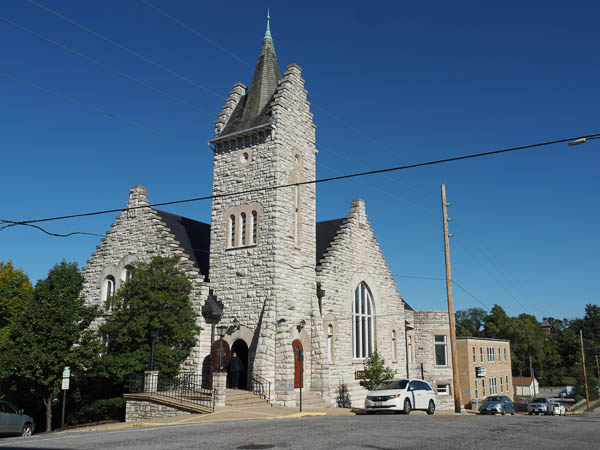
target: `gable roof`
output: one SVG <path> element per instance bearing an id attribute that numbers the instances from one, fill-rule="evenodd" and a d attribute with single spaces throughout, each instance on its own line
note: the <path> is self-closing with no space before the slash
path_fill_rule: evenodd
<path id="1" fill-rule="evenodd" d="M 339 219 L 317 222 L 316 225 L 316 264 L 319 265 L 320 261 L 329 247 L 333 239 L 338 232 L 340 227 L 346 219 L 343 218 Z"/>
<path id="2" fill-rule="evenodd" d="M 175 237 L 180 243 L 185 253 L 197 266 L 200 270 L 200 273 L 209 276 L 210 235 L 211 225 L 191 219 L 163 211 L 159 210 L 155 210 L 156 212 L 171 231 Z"/>
<path id="3" fill-rule="evenodd" d="M 513 385 L 516 386 L 530 386 L 533 382 L 533 378 L 531 377 L 513 377 Z"/>

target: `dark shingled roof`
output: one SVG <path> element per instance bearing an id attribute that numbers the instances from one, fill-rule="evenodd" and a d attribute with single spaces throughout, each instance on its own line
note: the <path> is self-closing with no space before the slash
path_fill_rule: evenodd
<path id="1" fill-rule="evenodd" d="M 211 225 L 191 219 L 166 212 L 165 211 L 155 210 L 162 220 L 170 229 L 183 248 L 184 251 L 190 258 L 199 267 L 201 274 L 209 276 L 210 235 Z"/>
<path id="2" fill-rule="evenodd" d="M 414 310 L 403 298 L 402 301 L 403 301 L 405 306 L 405 310 L 415 311 Z"/>
<path id="3" fill-rule="evenodd" d="M 327 250 L 342 224 L 346 220 L 343 218 L 341 219 L 336 219 L 318 222 L 316 224 L 316 262 L 318 266 L 321 259 Z"/>
<path id="4" fill-rule="evenodd" d="M 271 114 L 269 105 L 281 79 L 281 75 L 276 56 L 273 42 L 269 33 L 264 39 L 258 61 L 250 88 L 248 94 L 241 98 L 220 135 L 223 136 L 234 133 L 271 122 Z"/>

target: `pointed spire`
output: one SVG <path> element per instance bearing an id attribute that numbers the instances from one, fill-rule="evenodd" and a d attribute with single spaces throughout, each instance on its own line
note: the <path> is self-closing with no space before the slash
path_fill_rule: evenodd
<path id="1" fill-rule="evenodd" d="M 264 38 L 264 40 L 272 40 L 272 36 L 270 30 L 270 12 L 268 8 L 267 19 L 267 23 L 266 30 Z"/>
<path id="2" fill-rule="evenodd" d="M 248 95 L 246 101 L 242 117 L 242 122 L 246 125 L 255 124 L 257 119 L 261 121 L 264 110 L 271 99 L 281 79 L 281 75 L 270 30 L 270 13 L 268 10 L 267 21 L 267 27 L 258 61 Z"/>

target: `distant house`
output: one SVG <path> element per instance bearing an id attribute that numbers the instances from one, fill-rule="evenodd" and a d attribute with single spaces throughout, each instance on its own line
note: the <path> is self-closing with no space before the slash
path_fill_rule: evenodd
<path id="1" fill-rule="evenodd" d="M 513 385 L 515 389 L 515 396 L 536 396 L 539 392 L 539 384 L 536 378 L 529 377 L 513 377 Z"/>

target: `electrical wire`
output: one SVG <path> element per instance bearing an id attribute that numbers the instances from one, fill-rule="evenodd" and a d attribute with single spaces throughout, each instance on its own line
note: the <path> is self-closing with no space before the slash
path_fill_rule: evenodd
<path id="1" fill-rule="evenodd" d="M 31 34 L 60 48 L 66 51 L 82 58 L 104 69 L 114 73 L 124 78 L 134 82 L 174 101 L 196 110 L 208 116 L 213 117 L 213 114 L 209 114 L 205 109 L 195 105 L 182 98 L 174 96 L 144 81 L 130 75 L 89 56 L 51 39 L 28 28 L 14 22 L 4 17 L 0 16 L 0 20 L 13 26 L 21 30 Z"/>
<path id="2" fill-rule="evenodd" d="M 511 152 L 542 147 L 559 143 L 569 142 L 578 139 L 600 136 L 600 133 L 585 135 L 508 148 L 497 150 L 442 159 L 374 170 L 299 182 L 272 186 L 262 187 L 227 193 L 210 195 L 186 199 L 163 202 L 139 206 L 125 208 L 121 208 L 66 215 L 46 218 L 18 221 L 4 220 L 17 225 L 69 219 L 80 217 L 85 217 L 137 209 L 194 202 L 213 199 L 224 198 L 264 191 L 270 191 L 290 187 L 322 183 L 390 172 L 434 165 L 451 162 L 475 158 Z"/>
<path id="3" fill-rule="evenodd" d="M 33 0 L 26 0 L 31 4 L 52 14 L 77 27 L 114 46 L 160 69 L 176 77 L 205 91 L 222 100 L 224 100 L 223 96 L 191 79 L 155 61 L 142 55 L 107 37 L 61 14 L 56 11 L 45 6 Z"/>
<path id="4" fill-rule="evenodd" d="M 18 83 L 41 91 L 47 94 L 52 95 L 79 106 L 85 109 L 102 114 L 107 117 L 126 124 L 133 127 L 138 128 L 151 133 L 185 145 L 194 149 L 198 149 L 196 145 L 187 142 L 156 129 L 144 125 L 139 123 L 119 116 L 92 105 L 83 102 L 75 98 L 66 96 L 58 92 L 21 79 L 6 73 L 0 72 L 0 76 L 9 79 Z"/>

